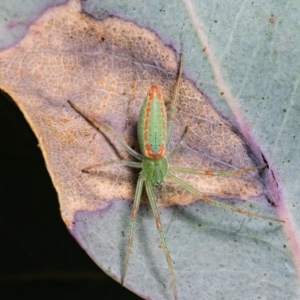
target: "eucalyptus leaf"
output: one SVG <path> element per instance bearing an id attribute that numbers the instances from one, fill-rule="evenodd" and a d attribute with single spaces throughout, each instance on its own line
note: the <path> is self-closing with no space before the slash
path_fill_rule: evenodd
<path id="1" fill-rule="evenodd" d="M 158 78 L 154 71 L 149 78 L 149 72 L 140 67 L 148 62 L 150 69 L 158 69 L 164 74 L 157 82 L 165 82 L 165 99 L 169 102 L 177 67 L 176 53 L 183 52 L 185 81 L 193 89 L 197 89 L 202 103 L 212 103 L 225 118 L 219 117 L 230 128 L 233 123 L 253 152 L 249 157 L 233 165 L 237 167 L 262 161 L 261 153 L 269 165 L 269 171 L 257 183 L 262 196 L 248 199 L 244 202 L 236 201 L 243 196 L 224 197 L 214 191 L 206 191 L 225 202 L 265 215 L 275 214 L 285 221 L 284 225 L 225 211 L 193 199 L 182 205 L 160 208 L 163 226 L 174 267 L 179 299 L 296 299 L 298 295 L 298 266 L 299 240 L 297 234 L 299 178 L 298 174 L 299 160 L 299 99 L 298 95 L 299 69 L 299 20 L 299 9 L 296 2 L 290 2 L 288 6 L 272 1 L 262 3 L 244 2 L 171 2 L 156 1 L 146 6 L 137 1 L 101 3 L 97 1 L 83 2 L 82 8 L 74 0 L 67 5 L 50 9 L 30 26 L 27 36 L 18 44 L 0 53 L 1 87 L 13 97 L 36 133 L 54 184 L 58 192 L 63 219 L 71 232 L 95 262 L 115 279 L 119 281 L 126 248 L 131 201 L 137 174 L 117 167 L 108 170 L 109 180 L 84 175 L 79 170 L 96 163 L 109 153 L 117 157 L 125 155 L 112 140 L 98 134 L 84 121 L 75 116 L 67 105 L 67 100 L 82 101 L 83 108 L 98 116 L 104 112 L 104 120 L 136 147 L 135 129 L 139 106 L 147 92 L 147 87 Z M 157 299 L 173 299 L 169 273 L 164 255 L 159 246 L 159 241 L 150 207 L 146 204 L 140 208 L 125 286 L 144 298 Z M 125 33 L 111 43 L 97 32 L 97 23 L 112 15 L 117 16 L 117 24 L 128 21 L 128 33 L 137 33 L 136 24 L 144 34 L 153 38 L 153 48 L 143 54 L 148 60 L 141 60 L 140 49 L 133 48 L 131 60 L 136 64 L 126 73 L 128 65 L 116 61 L 123 55 L 123 61 L 130 61 L 123 47 L 131 42 Z M 101 42 L 107 44 L 106 52 L 116 56 L 110 69 L 99 63 L 97 53 Z M 117 82 L 111 74 L 116 74 L 114 66 L 125 67 Z M 116 117 L 113 113 L 125 107 L 134 108 Z M 233 160 L 239 152 L 228 149 Z M 187 156 L 187 164 L 197 162 L 194 158 Z M 179 113 L 179 124 L 184 128 L 185 123 Z M 198 110 L 197 104 L 189 108 L 190 112 Z M 102 96 L 103 103 L 97 108 L 97 101 Z M 191 127 L 197 115 L 189 119 Z M 182 129 L 174 133 L 178 140 Z M 68 145 L 72 147 L 72 151 L 65 151 Z M 93 71 L 96 67 L 100 68 L 100 73 Z M 88 194 L 89 200 L 81 200 Z M 7 39 L 4 32 L 1 40 Z M 109 85 L 110 93 L 105 92 Z M 99 76 L 104 70 L 106 75 Z M 111 97 L 113 91 L 116 97 Z"/>

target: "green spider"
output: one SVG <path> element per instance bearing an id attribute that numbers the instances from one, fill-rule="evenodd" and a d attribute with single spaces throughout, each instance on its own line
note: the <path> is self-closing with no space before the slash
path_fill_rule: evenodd
<path id="1" fill-rule="evenodd" d="M 177 98 L 182 72 L 182 54 L 180 58 L 179 70 L 175 88 L 173 101 L 171 106 L 170 121 L 167 122 L 166 108 L 161 94 L 157 86 L 152 86 L 149 90 L 141 109 L 138 121 L 138 137 L 141 153 L 135 151 L 107 125 L 87 115 L 78 107 L 70 101 L 67 101 L 75 111 L 80 114 L 83 118 L 100 132 L 100 129 L 112 135 L 125 150 L 139 161 L 119 160 L 105 162 L 102 164 L 109 164 L 118 163 L 128 167 L 141 168 L 136 187 L 132 211 L 130 217 L 130 230 L 125 260 L 121 276 L 121 284 L 123 285 L 129 258 L 132 246 L 133 236 L 137 213 L 139 208 L 142 192 L 144 185 L 146 190 L 152 210 L 162 246 L 164 251 L 171 276 L 174 298 L 178 300 L 176 282 L 172 262 L 167 246 L 163 232 L 157 205 L 157 198 L 155 193 L 153 187 L 164 183 L 164 179 L 167 178 L 178 184 L 188 191 L 196 195 L 201 199 L 210 204 L 240 213 L 274 221 L 285 222 L 278 219 L 258 214 L 218 202 L 201 193 L 190 185 L 171 173 L 175 172 L 199 175 L 220 176 L 225 176 L 243 173 L 257 169 L 264 168 L 267 164 L 255 167 L 242 169 L 217 172 L 209 171 L 200 171 L 196 169 L 177 167 L 169 165 L 168 160 L 176 154 L 181 148 L 188 133 L 187 126 L 184 134 L 179 143 L 169 154 L 165 155 L 167 149 L 172 135 L 176 111 Z M 89 173 L 89 169 L 95 166 L 83 169 L 83 172 Z"/>

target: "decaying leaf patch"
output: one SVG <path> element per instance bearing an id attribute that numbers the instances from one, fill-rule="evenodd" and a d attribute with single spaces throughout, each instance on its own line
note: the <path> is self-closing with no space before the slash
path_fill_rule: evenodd
<path id="1" fill-rule="evenodd" d="M 77 210 L 103 208 L 114 198 L 133 199 L 137 174 L 125 167 L 113 165 L 101 169 L 98 176 L 83 174 L 82 169 L 111 159 L 126 158 L 127 154 L 108 136 L 101 135 L 70 108 L 66 101 L 70 100 L 82 108 L 85 112 L 109 125 L 133 147 L 138 150 L 136 129 L 138 116 L 142 102 L 150 86 L 154 84 L 159 87 L 167 104 L 171 102 L 178 66 L 178 53 L 166 45 L 151 31 L 124 20 L 112 17 L 101 21 L 96 20 L 78 11 L 70 6 L 62 6 L 49 10 L 31 26 L 26 37 L 14 47 L 0 53 L 0 76 L 1 88 L 11 95 L 22 111 L 37 136 L 55 187 L 58 192 L 63 218 L 68 225 Z M 181 152 L 170 161 L 172 165 L 191 167 L 203 170 L 224 170 L 251 167 L 254 163 L 245 144 L 229 123 L 220 116 L 207 101 L 191 80 L 184 78 L 181 85 L 176 122 L 171 147 L 177 144 L 187 124 L 190 128 L 190 133 Z M 187 175 L 181 177 L 200 191 L 211 196 L 247 198 L 261 194 L 263 190 L 257 171 L 232 177 L 214 177 Z M 195 200 L 195 196 L 185 192 L 179 187 L 169 184 L 167 191 L 168 204 L 188 204 Z"/>

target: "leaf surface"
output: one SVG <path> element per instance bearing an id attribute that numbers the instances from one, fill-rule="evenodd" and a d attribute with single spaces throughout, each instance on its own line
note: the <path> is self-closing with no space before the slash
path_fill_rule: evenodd
<path id="1" fill-rule="evenodd" d="M 299 161 L 297 138 L 299 105 L 297 98 L 298 79 L 296 55 L 297 41 L 288 30 L 291 23 L 279 14 L 279 8 L 274 5 L 274 11 L 249 3 L 209 6 L 186 2 L 166 7 L 160 2 L 150 4 L 148 13 L 137 3 L 132 2 L 130 8 L 114 3 L 84 4 L 83 9 L 103 22 L 81 13 L 75 2 L 48 11 L 31 26 L 27 36 L 16 46 L 0 53 L 1 85 L 16 101 L 37 135 L 54 184 L 58 192 L 63 218 L 71 232 L 100 267 L 119 281 L 126 248 L 130 212 L 137 174 L 120 166 L 106 167 L 98 177 L 83 174 L 79 171 L 88 166 L 127 155 L 111 137 L 99 134 L 67 105 L 67 99 L 77 103 L 87 113 L 108 124 L 132 146 L 138 149 L 136 137 L 136 122 L 141 104 L 150 86 L 155 83 L 161 87 L 166 103 L 170 103 L 176 75 L 178 57 L 169 44 L 184 54 L 184 68 L 185 76 L 180 93 L 179 109 L 172 146 L 176 145 L 186 125 L 191 126 L 191 135 L 180 154 L 174 158 L 173 164 L 214 170 L 245 167 L 261 161 L 260 150 L 272 169 L 262 178 L 255 172 L 232 179 L 182 177 L 209 195 L 225 198 L 240 198 L 249 200 L 235 205 L 268 215 L 274 214 L 266 198 L 277 204 L 276 213 L 287 223 L 283 226 L 255 218 L 250 218 L 212 207 L 200 201 L 184 206 L 161 208 L 161 219 L 174 266 L 180 299 L 235 298 L 251 299 L 270 295 L 275 299 L 295 299 L 298 291 L 296 256 L 298 252 L 296 192 L 300 189 L 297 185 L 296 166 Z M 126 286 L 145 298 L 158 299 L 173 299 L 169 275 L 164 255 L 160 248 L 153 218 L 148 205 L 142 205 L 138 215 L 133 248 L 125 281 Z M 168 191 L 168 200 L 173 203 L 186 204 L 196 200 L 172 185 Z M 240 129 L 255 154 L 249 156 L 248 145 L 232 130 L 232 125 L 212 109 L 209 100 Z M 234 193 L 234 184 L 244 192 Z M 112 13 L 122 18 L 105 18 Z M 262 193 L 261 198 L 247 199 Z M 278 189 L 272 175 L 280 185 Z M 236 16 L 229 20 L 227 15 Z"/>

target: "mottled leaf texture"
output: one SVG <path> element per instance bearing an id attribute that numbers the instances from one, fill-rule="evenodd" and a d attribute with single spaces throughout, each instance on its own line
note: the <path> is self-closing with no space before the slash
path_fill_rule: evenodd
<path id="1" fill-rule="evenodd" d="M 130 211 L 137 178 L 137 171 L 118 165 L 101 166 L 97 170 L 97 175 L 85 174 L 80 170 L 106 161 L 130 157 L 109 134 L 100 134 L 68 105 L 67 101 L 71 100 L 87 114 L 112 127 L 118 135 L 124 138 L 130 146 L 139 151 L 137 140 L 137 121 L 142 102 L 150 86 L 156 84 L 161 91 L 168 109 L 171 102 L 178 69 L 179 51 L 167 46 L 153 31 L 113 16 L 99 21 L 79 11 L 75 2 L 68 5 L 50 9 L 30 27 L 26 36 L 15 46 L 0 53 L 0 74 L 1 88 L 11 95 L 26 117 L 37 137 L 54 185 L 58 193 L 62 216 L 68 228 L 97 264 L 117 280 L 120 279 L 127 241 Z M 161 217 L 174 266 L 179 299 L 244 299 L 269 298 L 269 290 L 274 289 L 271 282 L 276 282 L 276 299 L 284 299 L 283 292 L 278 286 L 295 285 L 290 272 L 284 263 L 291 264 L 280 248 L 282 235 L 280 225 L 264 220 L 243 216 L 207 205 L 183 189 L 167 181 L 167 203 L 160 203 Z M 184 75 L 180 88 L 174 132 L 171 142 L 171 149 L 177 145 L 186 127 L 190 129 L 186 142 L 180 152 L 171 159 L 171 165 L 215 171 L 246 168 L 261 164 L 263 160 L 252 153 L 245 140 L 232 125 L 219 114 L 187 75 L 188 71 L 184 66 Z M 160 248 L 151 211 L 146 203 L 140 209 L 133 248 L 124 285 L 146 299 L 173 299 L 168 270 L 164 255 Z M 274 216 L 270 202 L 274 201 L 264 182 L 264 171 L 253 171 L 238 175 L 223 177 L 184 175 L 177 175 L 205 194 L 232 203 L 229 199 L 243 199 L 234 204 L 258 213 Z M 271 268 L 274 260 L 282 262 L 277 268 Z M 278 238 L 276 243 L 271 242 L 274 235 Z M 284 280 L 277 280 L 284 272 Z M 148 201 L 144 194 L 143 203 Z"/>
<path id="2" fill-rule="evenodd" d="M 120 166 L 100 167 L 98 176 L 83 175 L 81 170 L 101 162 L 128 156 L 110 137 L 99 134 L 66 103 L 70 99 L 88 114 L 108 124 L 132 146 L 138 150 L 136 129 L 139 111 L 150 86 L 156 84 L 161 90 L 167 105 L 172 99 L 178 66 L 178 59 L 172 49 L 164 45 L 160 39 L 151 31 L 117 18 L 108 18 L 100 22 L 80 13 L 58 14 L 61 9 L 56 9 L 32 25 L 28 34 L 17 46 L 3 53 L 1 57 L 3 74 L 3 88 L 15 98 L 28 118 L 38 137 L 54 182 L 61 195 L 63 215 L 74 209 L 87 209 L 100 208 L 114 198 L 133 199 L 136 177 L 132 171 Z M 247 147 L 243 141 L 230 124 L 221 118 L 189 79 L 184 79 L 181 85 L 177 114 L 171 148 L 176 146 L 187 125 L 191 129 L 183 150 L 172 161 L 173 165 L 197 168 L 201 170 L 218 170 L 235 169 L 254 166 Z M 205 176 L 188 176 L 187 180 L 202 192 L 212 195 L 233 196 L 245 199 L 262 193 L 262 186 L 256 171 L 238 176 L 217 177 Z M 179 189 L 172 187 L 168 192 L 168 202 L 185 204 L 192 201 L 192 196 L 188 193 L 181 194 Z"/>

